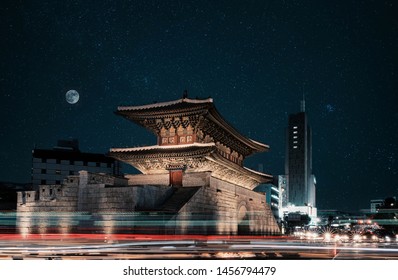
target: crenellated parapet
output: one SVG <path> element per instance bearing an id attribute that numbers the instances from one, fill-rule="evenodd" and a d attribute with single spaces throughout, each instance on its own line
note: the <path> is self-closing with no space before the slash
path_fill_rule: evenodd
<path id="1" fill-rule="evenodd" d="M 97 184 L 113 186 L 127 186 L 128 184 L 128 180 L 124 178 L 119 177 L 115 177 L 111 175 L 102 173 L 93 173 L 83 170 L 79 172 L 79 185 L 88 185 Z"/>

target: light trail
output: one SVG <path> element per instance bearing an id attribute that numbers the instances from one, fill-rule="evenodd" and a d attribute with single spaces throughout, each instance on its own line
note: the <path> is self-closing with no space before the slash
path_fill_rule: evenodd
<path id="1" fill-rule="evenodd" d="M 39 252 L 42 253 L 59 251 L 62 252 L 80 252 L 85 250 L 93 252 L 98 251 L 111 251 L 116 249 L 137 247 L 144 246 L 150 247 L 159 246 L 184 245 L 194 245 L 196 241 L 157 241 L 155 242 L 137 242 L 118 244 L 91 245 L 77 246 L 59 246 L 47 247 L 39 246 L 35 247 L 31 246 L 21 247 L 0 247 L 0 251 L 12 251 L 30 253 L 35 253 Z"/>
<path id="2" fill-rule="evenodd" d="M 250 246 L 237 244 L 238 245 L 232 245 L 231 248 L 240 249 L 283 249 L 306 250 L 330 250 L 351 251 L 357 251 L 380 252 L 391 252 L 398 253 L 398 248 L 382 248 L 376 247 L 378 248 L 360 247 L 336 247 L 332 245 L 330 246 L 322 246 L 324 245 L 317 246 L 295 245 L 290 245 L 268 244 L 253 244 L 253 242 Z"/>
<path id="3" fill-rule="evenodd" d="M 48 246 L 44 245 L 28 246 L 10 246 L 4 247 L 0 246 L 0 252 L 31 254 L 41 253 L 42 254 L 49 253 L 53 254 L 60 253 L 66 254 L 81 253 L 93 253 L 116 252 L 121 250 L 138 251 L 161 251 L 170 249 L 187 252 L 200 251 L 210 251 L 214 252 L 221 251 L 257 251 L 262 250 L 285 251 L 321 251 L 328 251 L 363 252 L 386 253 L 393 253 L 398 255 L 398 248 L 373 247 L 357 246 L 336 246 L 331 244 L 326 246 L 320 243 L 318 245 L 310 244 L 298 244 L 295 242 L 290 243 L 250 241 L 246 244 L 236 244 L 236 241 L 216 241 L 199 242 L 196 240 L 184 240 L 180 241 L 175 240 L 171 241 L 156 241 L 132 242 L 113 244 L 102 244 L 74 246 Z M 374 246 L 376 244 L 368 244 Z"/>

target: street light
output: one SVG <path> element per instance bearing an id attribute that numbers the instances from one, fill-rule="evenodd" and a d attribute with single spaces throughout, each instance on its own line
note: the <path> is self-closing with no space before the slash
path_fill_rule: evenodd
<path id="1" fill-rule="evenodd" d="M 324 239 L 326 242 L 330 242 L 331 240 L 331 234 L 327 232 L 326 234 L 325 232 Z"/>

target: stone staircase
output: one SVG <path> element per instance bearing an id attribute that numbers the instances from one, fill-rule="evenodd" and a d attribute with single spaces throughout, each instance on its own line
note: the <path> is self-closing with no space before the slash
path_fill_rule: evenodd
<path id="1" fill-rule="evenodd" d="M 174 186 L 172 195 L 170 196 L 160 208 L 160 210 L 164 212 L 177 213 L 195 194 L 200 188 L 201 187 L 175 187 Z"/>

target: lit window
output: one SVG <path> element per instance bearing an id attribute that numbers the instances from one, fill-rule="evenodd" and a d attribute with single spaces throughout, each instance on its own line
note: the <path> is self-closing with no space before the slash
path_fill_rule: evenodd
<path id="1" fill-rule="evenodd" d="M 293 141 L 294 144 L 297 144 L 299 142 L 297 141 Z"/>
<path id="2" fill-rule="evenodd" d="M 297 146 L 293 146 L 294 149 L 297 149 Z"/>
<path id="3" fill-rule="evenodd" d="M 297 134 L 298 132 L 297 131 L 293 131 L 293 134 Z"/>
<path id="4" fill-rule="evenodd" d="M 297 136 L 293 136 L 293 139 L 297 139 L 299 137 Z"/>
<path id="5" fill-rule="evenodd" d="M 293 129 L 297 129 L 299 127 L 295 126 L 294 125 Z"/>

